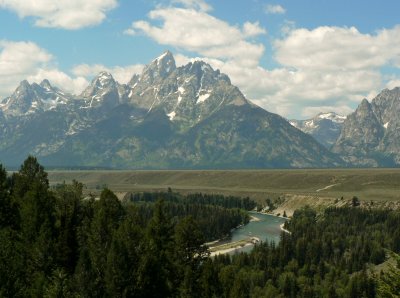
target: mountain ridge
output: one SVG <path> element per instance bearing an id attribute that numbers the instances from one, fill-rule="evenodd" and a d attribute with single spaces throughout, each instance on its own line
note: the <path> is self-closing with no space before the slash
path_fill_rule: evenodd
<path id="1" fill-rule="evenodd" d="M 398 116 L 400 112 L 400 88 L 397 87 L 391 90 L 385 89 L 380 93 L 370 102 L 365 98 L 353 113 L 349 115 L 344 123 L 342 131 L 338 139 L 332 148 L 332 151 L 337 154 L 341 154 L 345 160 L 352 163 L 357 166 L 372 166 L 376 167 L 395 166 L 400 166 L 400 117 Z"/>
<path id="2" fill-rule="evenodd" d="M 304 120 L 289 120 L 289 123 L 295 127 L 312 136 L 320 143 L 329 149 L 333 146 L 340 134 L 344 122 L 346 118 L 346 116 L 339 115 L 334 112 L 321 112 L 312 118 Z"/>
<path id="3" fill-rule="evenodd" d="M 146 168 L 162 169 L 175 168 L 215 168 L 332 167 L 345 165 L 339 157 L 331 153 L 312 138 L 290 125 L 286 120 L 255 105 L 245 97 L 237 87 L 231 84 L 229 77 L 202 61 L 195 61 L 177 68 L 172 53 L 167 51 L 147 65 L 139 75 L 134 75 L 128 84 L 119 84 L 108 72 L 100 72 L 80 95 L 71 95 L 52 86 L 47 79 L 40 84 L 23 82 L 22 89 L 2 101 L 0 108 L 4 117 L 0 117 L 0 125 L 5 127 L 1 136 L 0 155 L 6 164 L 17 164 L 29 154 L 37 155 L 46 166 L 85 166 L 141 169 Z"/>

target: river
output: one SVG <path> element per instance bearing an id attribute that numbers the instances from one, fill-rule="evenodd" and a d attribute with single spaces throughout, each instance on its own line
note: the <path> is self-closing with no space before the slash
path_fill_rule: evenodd
<path id="1" fill-rule="evenodd" d="M 252 237 L 257 237 L 263 242 L 267 241 L 268 242 L 273 241 L 276 243 L 278 243 L 280 239 L 280 235 L 282 231 L 280 225 L 286 221 L 286 219 L 279 217 L 271 215 L 254 212 L 249 212 L 250 216 L 258 218 L 258 221 L 251 221 L 247 224 L 232 231 L 230 241 L 224 241 L 225 244 L 230 243 L 237 242 L 241 240 L 246 240 Z M 253 245 L 248 245 L 243 247 L 237 248 L 226 253 L 233 254 L 243 252 L 249 252 L 253 249 Z"/>

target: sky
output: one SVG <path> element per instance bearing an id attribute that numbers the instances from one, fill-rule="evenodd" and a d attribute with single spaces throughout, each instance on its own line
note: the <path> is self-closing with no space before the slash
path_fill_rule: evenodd
<path id="1" fill-rule="evenodd" d="M 345 115 L 351 113 L 364 98 L 371 99 L 383 89 L 400 86 L 400 0 L 296 0 L 274 1 L 251 0 L 78 0 L 0 0 L 0 99 L 10 96 L 22 80 L 27 79 L 31 83 L 47 79 L 55 86 L 78 95 L 101 70 L 109 71 L 119 83 L 127 83 L 135 72 L 140 74 L 144 66 L 168 49 L 173 53 L 178 66 L 200 58 L 228 75 L 234 85 L 238 86 L 247 98 L 267 110 L 291 119 L 306 119 L 320 112 L 332 111 Z"/>

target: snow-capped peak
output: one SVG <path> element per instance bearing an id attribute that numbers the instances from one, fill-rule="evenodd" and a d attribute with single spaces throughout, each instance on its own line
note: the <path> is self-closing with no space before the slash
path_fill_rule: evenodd
<path id="1" fill-rule="evenodd" d="M 322 113 L 318 114 L 316 118 L 321 119 L 327 119 L 332 121 L 336 123 L 343 123 L 346 119 L 348 117 L 341 115 L 339 115 L 334 112 L 329 112 L 325 113 Z"/>
<path id="2" fill-rule="evenodd" d="M 140 80 L 145 82 L 149 84 L 153 84 L 154 82 L 167 77 L 171 73 L 176 69 L 175 59 L 170 51 L 166 51 L 161 55 L 157 58 L 152 61 L 149 65 L 145 67 L 140 78 Z"/>
<path id="3" fill-rule="evenodd" d="M 158 57 L 152 61 L 152 63 L 156 63 L 158 65 L 164 61 L 166 61 L 173 60 L 175 63 L 174 59 L 173 54 L 168 50 L 166 51 Z"/>
<path id="4" fill-rule="evenodd" d="M 114 80 L 111 74 L 105 71 L 101 71 L 103 72 L 100 72 L 95 81 L 100 83 L 101 86 L 105 86 L 109 84 L 110 82 L 114 82 Z"/>

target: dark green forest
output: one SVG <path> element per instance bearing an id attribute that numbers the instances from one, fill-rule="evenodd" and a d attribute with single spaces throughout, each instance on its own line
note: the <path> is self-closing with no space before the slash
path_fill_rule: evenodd
<path id="1" fill-rule="evenodd" d="M 226 236 L 233 227 L 249 222 L 247 211 L 257 206 L 251 199 L 198 194 L 180 195 L 170 189 L 166 192 L 133 194 L 122 202 L 110 189 L 104 189 L 98 198 L 83 195 L 84 186 L 78 182 L 50 187 L 46 171 L 31 155 L 25 161 L 18 172 L 9 174 L 0 165 L 0 297 L 400 297 L 400 261 L 397 255 L 400 251 L 400 212 L 391 210 L 366 210 L 359 207 L 331 208 L 319 213 L 309 208 L 297 210 L 285 226 L 291 233 L 282 233 L 279 243 L 260 243 L 249 254 L 223 255 L 210 258 L 205 242 Z M 384 270 L 374 270 L 374 265 L 387 263 L 390 257 L 395 265 L 387 264 Z"/>

